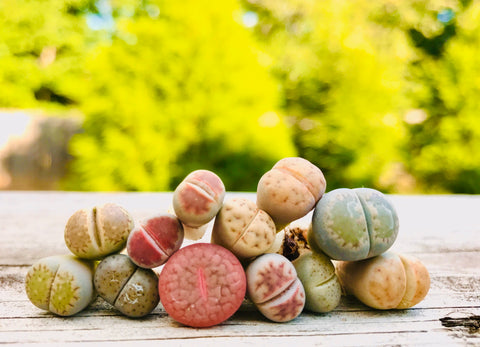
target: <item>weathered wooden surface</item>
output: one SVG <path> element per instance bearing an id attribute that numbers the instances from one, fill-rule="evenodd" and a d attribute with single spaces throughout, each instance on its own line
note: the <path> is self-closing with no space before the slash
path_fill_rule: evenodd
<path id="1" fill-rule="evenodd" d="M 41 257 L 68 252 L 63 240 L 63 228 L 69 216 L 78 209 L 108 202 L 115 202 L 127 208 L 137 220 L 170 209 L 171 193 L 78 193 L 56 192 L 1 192 L 0 197 L 0 234 L 2 238 L 0 253 L 0 344 L 64 344 L 99 345 L 170 343 L 177 345 L 257 345 L 274 344 L 279 346 L 341 345 L 345 346 L 378 345 L 480 345 L 480 218 L 480 196 L 389 196 L 398 211 L 401 226 L 398 239 L 391 250 L 415 255 L 424 262 L 431 274 L 431 289 L 425 300 L 412 309 L 399 311 L 377 311 L 366 307 L 351 297 L 344 297 L 339 307 L 327 314 L 314 314 L 307 312 L 289 323 L 273 323 L 266 320 L 246 301 L 234 316 L 222 324 L 208 329 L 195 329 L 182 326 L 169 318 L 160 305 L 147 317 L 140 319 L 130 319 L 119 314 L 101 299 L 97 299 L 89 308 L 72 317 L 62 318 L 36 308 L 29 302 L 24 290 L 24 278 L 29 266 Z M 228 193 L 226 198 L 239 194 L 254 200 L 254 193 Z M 208 242 L 208 234 L 201 240 Z"/>

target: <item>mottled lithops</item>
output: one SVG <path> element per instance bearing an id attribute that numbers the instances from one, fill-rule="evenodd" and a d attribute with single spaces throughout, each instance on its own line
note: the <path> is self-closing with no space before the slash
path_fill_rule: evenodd
<path id="1" fill-rule="evenodd" d="M 79 312 L 88 306 L 95 297 L 95 292 L 93 282 L 94 263 L 91 261 L 80 259 L 72 255 L 59 255 L 44 258 L 39 260 L 32 265 L 28 271 L 25 280 L 25 287 L 28 298 L 35 306 L 61 316 L 70 316 Z"/>
<path id="2" fill-rule="evenodd" d="M 297 157 L 291 157 L 282 159 L 275 164 L 272 169 L 265 173 L 258 182 L 257 191 L 257 206 L 268 213 L 274 221 L 278 230 L 282 229 L 289 223 L 304 216 L 313 209 L 315 205 L 325 192 L 326 185 L 326 181 L 321 170 L 309 161 L 305 159 Z"/>
<path id="3" fill-rule="evenodd" d="M 133 229 L 128 238 L 127 245 L 127 252 L 133 262 L 139 266 L 145 268 L 155 268 L 165 263 L 169 257 L 181 247 L 184 239 L 184 233 L 182 225 L 176 216 L 168 213 L 164 213 L 149 218 L 141 222 Z"/>
<path id="4" fill-rule="evenodd" d="M 133 263 L 127 255 L 121 254 L 114 254 L 103 259 L 98 265 L 94 275 L 94 286 L 100 296 L 119 311 L 124 314 L 130 317 L 141 317 L 150 313 L 159 304 L 158 283 L 158 278 L 153 270 L 139 267 Z"/>
<path id="5" fill-rule="evenodd" d="M 271 218 L 266 212 L 259 209 L 254 202 L 244 198 L 232 198 L 224 203 L 215 220 L 212 232 L 212 243 L 221 245 L 228 249 L 238 257 L 244 259 L 254 257 L 264 253 L 269 249 L 275 240 L 276 230 L 275 224 Z"/>
<path id="6" fill-rule="evenodd" d="M 313 249 L 318 248 L 334 260 L 360 260 L 378 255 L 389 249 L 394 242 L 398 234 L 399 222 L 395 208 L 385 195 L 376 190 L 368 188 L 361 188 L 351 189 L 341 188 L 327 192 L 317 204 L 314 211 L 312 221 L 312 228 L 308 236 L 308 240 Z"/>
<path id="7" fill-rule="evenodd" d="M 82 209 L 75 212 L 68 220 L 66 225 L 64 234 L 65 242 L 71 252 L 79 257 L 87 259 L 101 259 L 110 254 L 121 251 L 125 247 L 128 236 L 134 225 L 134 221 L 131 215 L 125 209 L 118 205 L 113 203 L 108 203 L 101 206 L 97 206 L 90 209 Z"/>
<path id="8" fill-rule="evenodd" d="M 176 188 L 173 195 L 173 206 L 175 213 L 184 225 L 186 234 L 184 238 L 195 240 L 200 239 L 207 228 L 201 228 L 214 218 L 222 206 L 225 193 L 225 188 L 221 179 L 214 173 L 208 170 L 196 170 L 187 175 L 183 181 Z"/>
<path id="9" fill-rule="evenodd" d="M 311 311 L 323 313 L 331 311 L 337 307 L 340 301 L 342 292 L 340 283 L 335 272 L 335 268 L 331 260 L 325 255 L 321 253 L 310 252 L 304 253 L 294 260 L 292 262 L 296 270 L 298 277 L 302 283 L 305 291 L 306 297 L 305 308 Z"/>
<path id="10" fill-rule="evenodd" d="M 424 299 L 428 292 L 430 285 L 430 279 L 428 271 L 424 265 L 417 259 L 411 256 L 399 255 L 391 252 L 387 252 L 379 256 L 359 261 L 339 261 L 335 264 L 337 273 L 340 281 L 346 292 L 353 295 L 367 306 L 378 309 L 403 309 L 411 307 L 417 304 Z"/>
<path id="11" fill-rule="evenodd" d="M 276 322 L 285 322 L 295 319 L 302 311 L 305 304 L 305 292 L 302 284 L 298 278 L 295 268 L 289 260 L 280 254 L 271 253 L 262 255 L 249 264 L 246 270 L 248 296 L 262 314 L 267 318 Z"/>
<path id="12" fill-rule="evenodd" d="M 182 248 L 171 257 L 164 266 L 159 276 L 159 286 L 160 300 L 165 310 L 174 320 L 188 326 L 197 327 L 208 327 L 222 323 L 236 312 L 242 303 L 246 292 L 246 279 L 244 270 L 238 259 L 227 249 L 218 245 L 207 243 L 195 243 Z"/>

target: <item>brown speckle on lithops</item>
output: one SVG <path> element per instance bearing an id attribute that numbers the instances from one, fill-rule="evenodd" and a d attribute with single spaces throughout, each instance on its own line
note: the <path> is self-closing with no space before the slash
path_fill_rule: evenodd
<path id="1" fill-rule="evenodd" d="M 273 221 L 267 213 L 257 208 L 254 202 L 244 198 L 233 198 L 226 201 L 216 217 L 213 228 L 211 242 L 222 246 L 228 249 L 240 259 L 244 260 L 250 258 L 263 254 L 269 249 L 275 240 L 276 230 Z"/>

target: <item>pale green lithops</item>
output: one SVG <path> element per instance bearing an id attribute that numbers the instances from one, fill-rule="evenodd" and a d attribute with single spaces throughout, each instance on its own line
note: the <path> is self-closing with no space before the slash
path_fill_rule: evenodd
<path id="1" fill-rule="evenodd" d="M 70 316 L 79 312 L 88 306 L 95 297 L 95 292 L 93 284 L 93 274 L 94 264 L 90 261 L 80 259 L 72 255 L 61 255 L 43 258 L 39 260 L 31 266 L 26 276 L 25 283 L 25 287 L 28 298 L 35 306 L 61 316 Z"/>
<path id="2" fill-rule="evenodd" d="M 275 240 L 276 232 L 276 228 L 274 223 L 270 216 L 264 211 L 259 209 L 254 202 L 244 198 L 233 198 L 224 203 L 215 220 L 212 232 L 212 243 L 220 245 L 228 249 L 239 258 L 244 259 L 254 257 L 265 253 L 271 246 Z"/>
<path id="3" fill-rule="evenodd" d="M 82 209 L 77 211 L 71 216 L 67 222 L 64 233 L 65 243 L 72 253 L 82 258 L 89 259 L 101 259 L 110 254 L 121 251 L 125 246 L 130 232 L 134 226 L 134 221 L 131 215 L 125 209 L 118 205 L 113 203 L 108 203 L 89 209 Z"/>
<path id="4" fill-rule="evenodd" d="M 107 257 L 100 262 L 94 274 L 94 282 L 95 288 L 100 296 L 119 311 L 124 314 L 130 317 L 141 317 L 150 313 L 159 304 L 158 282 L 158 278 L 153 270 L 139 267 L 133 263 L 127 255 L 121 254 L 115 254 Z"/>
<path id="5" fill-rule="evenodd" d="M 282 241 L 276 252 L 284 256 L 291 261 L 295 268 L 299 279 L 303 285 L 305 292 L 305 308 L 310 311 L 322 313 L 331 311 L 338 306 L 340 301 L 342 292 L 339 280 L 335 272 L 335 268 L 331 260 L 323 253 L 312 252 L 307 242 L 307 235 L 310 225 L 290 225 L 281 232 L 283 232 Z M 282 234 L 278 232 L 277 236 Z"/>
<path id="6" fill-rule="evenodd" d="M 343 287 L 348 294 L 352 294 L 358 299 L 366 305 L 378 309 L 404 309 L 412 307 L 422 301 L 428 293 L 430 286 L 430 277 L 427 269 L 421 261 L 411 256 L 396 254 L 389 251 L 378 256 L 360 261 L 338 261 L 335 265 L 339 279 Z"/>
<path id="7" fill-rule="evenodd" d="M 331 311 L 337 307 L 340 301 L 342 292 L 340 283 L 335 273 L 335 269 L 331 260 L 325 255 L 321 253 L 310 252 L 306 252 L 292 262 L 297 272 L 297 276 L 303 284 L 306 296 L 305 303 L 305 308 L 311 311 L 323 313 Z"/>
<path id="8" fill-rule="evenodd" d="M 316 205 L 312 219 L 312 228 L 308 235 L 308 240 L 313 249 L 319 249 L 333 259 L 354 261 L 364 259 L 378 255 L 389 249 L 397 237 L 399 225 L 398 217 L 395 208 L 385 195 L 376 190 L 368 188 L 360 188 L 352 189 L 340 188 L 326 193 Z"/>

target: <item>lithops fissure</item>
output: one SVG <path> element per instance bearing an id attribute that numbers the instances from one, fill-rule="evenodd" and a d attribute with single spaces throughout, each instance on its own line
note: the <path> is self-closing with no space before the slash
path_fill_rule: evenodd
<path id="1" fill-rule="evenodd" d="M 281 230 L 289 223 L 304 216 L 313 209 L 316 203 L 324 193 L 326 185 L 326 181 L 321 170 L 313 164 L 307 160 L 299 157 L 292 157 L 279 160 L 273 167 L 260 178 L 257 188 L 257 206 L 268 213 L 276 224 L 277 230 Z"/>
<path id="2" fill-rule="evenodd" d="M 302 311 L 305 305 L 305 292 L 302 284 L 298 278 L 295 268 L 289 260 L 280 254 L 271 253 L 262 255 L 249 264 L 246 270 L 247 286 L 247 292 L 249 297 L 263 315 L 270 320 L 277 322 L 284 322 L 289 321 L 297 317 Z"/>
<path id="3" fill-rule="evenodd" d="M 71 255 L 63 255 L 47 257 L 39 260 L 31 266 L 26 276 L 25 283 L 25 287 L 28 298 L 35 306 L 61 316 L 70 316 L 79 312 L 88 306 L 95 297 L 95 292 L 93 284 L 93 271 L 94 265 L 92 261 L 83 260 Z"/>
<path id="4" fill-rule="evenodd" d="M 208 170 L 196 170 L 187 175 L 183 181 L 176 188 L 173 195 L 173 207 L 176 215 L 185 225 L 191 228 L 198 228 L 212 220 L 221 208 L 225 194 L 225 188 L 221 179 L 214 173 Z M 199 236 L 194 233 L 194 238 Z"/>
<path id="5" fill-rule="evenodd" d="M 108 203 L 101 206 L 97 206 L 90 209 L 82 209 L 77 211 L 68 219 L 64 233 L 65 242 L 70 251 L 79 257 L 87 259 L 101 259 L 110 254 L 121 251 L 125 246 L 130 232 L 134 226 L 134 221 L 131 215 L 125 209 L 118 205 L 113 203 Z"/>
<path id="6" fill-rule="evenodd" d="M 128 256 L 121 254 L 116 254 L 108 257 L 101 261 L 95 272 L 94 279 L 94 285 L 99 295 L 106 301 L 117 309 L 122 313 L 130 317 L 141 317 L 150 313 L 159 304 L 158 283 L 158 278 L 153 270 L 141 268 L 136 265 L 130 260 Z"/>
<path id="7" fill-rule="evenodd" d="M 234 198 L 225 202 L 215 220 L 212 232 L 212 243 L 218 244 L 223 246 L 240 258 L 250 258 L 265 253 L 271 246 L 275 240 L 276 230 L 275 224 L 271 218 L 265 211 L 258 209 L 255 203 L 247 199 L 241 198 Z"/>
<path id="8" fill-rule="evenodd" d="M 399 225 L 398 217 L 395 208 L 385 195 L 376 190 L 368 188 L 361 188 L 351 189 L 341 188 L 326 193 L 316 205 L 312 219 L 312 229 L 309 233 L 308 238 L 313 249 L 318 248 L 333 259 L 340 260 L 360 260 L 378 255 L 389 249 L 397 237 Z"/>

